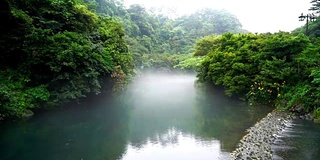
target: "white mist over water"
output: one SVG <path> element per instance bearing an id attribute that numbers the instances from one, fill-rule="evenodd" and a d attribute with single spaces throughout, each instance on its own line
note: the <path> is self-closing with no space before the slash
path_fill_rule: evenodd
<path id="1" fill-rule="evenodd" d="M 134 80 L 130 88 L 130 94 L 133 98 L 131 104 L 133 109 L 131 122 L 132 130 L 136 132 L 141 132 L 141 129 L 150 132 L 156 131 L 151 137 L 149 137 L 139 145 L 130 143 L 128 144 L 126 153 L 123 155 L 122 160 L 132 160 L 165 159 L 186 160 L 229 159 L 230 157 L 228 152 L 222 151 L 220 141 L 214 138 L 203 139 L 192 134 L 182 130 L 183 126 L 194 124 L 193 120 L 197 119 L 197 111 L 196 107 L 197 103 L 197 92 L 195 86 L 196 76 L 192 75 L 152 74 L 146 74 Z"/>
<path id="2" fill-rule="evenodd" d="M 9 123 L 0 126 L 0 154 L 1 160 L 8 160 L 17 159 L 32 160 L 43 159 L 50 160 L 65 159 L 69 160 L 80 159 L 109 160 L 147 160 L 180 159 L 187 160 L 228 159 L 229 153 L 234 150 L 237 144 L 247 129 L 272 110 L 270 108 L 258 106 L 249 106 L 244 102 L 226 97 L 222 91 L 211 86 L 207 86 L 203 91 L 195 87 L 196 75 L 166 74 L 157 74 L 145 74 L 133 80 L 126 92 L 118 97 L 113 97 L 107 94 L 101 94 L 97 96 L 82 100 L 80 104 L 76 103 L 68 105 L 65 109 L 47 112 L 26 121 Z"/>
<path id="3" fill-rule="evenodd" d="M 138 110 L 144 107 L 148 108 L 149 107 L 155 108 L 154 109 L 167 107 L 174 108 L 180 107 L 181 108 L 191 106 L 190 101 L 195 101 L 196 91 L 194 84 L 196 79 L 195 75 L 183 75 L 161 74 L 148 74 L 140 77 L 135 80 L 129 88 L 131 96 L 134 97 L 133 105 L 136 105 Z M 185 100 L 188 99 L 188 101 Z"/>

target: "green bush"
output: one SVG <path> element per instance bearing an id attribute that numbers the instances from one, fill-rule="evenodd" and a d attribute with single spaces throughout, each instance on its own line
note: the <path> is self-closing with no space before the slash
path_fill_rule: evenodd
<path id="1" fill-rule="evenodd" d="M 104 17 L 100 17 L 96 13 L 89 11 L 82 1 L 70 0 L 61 1 L 53 0 L 30 1 L 20 0 L 3 0 L 5 5 L 1 11 L 2 15 L 9 22 L 0 24 L 0 107 L 0 119 L 7 119 L 13 117 L 21 117 L 30 109 L 42 106 L 52 106 L 67 102 L 71 100 L 84 97 L 90 93 L 100 93 L 102 82 L 103 79 L 114 78 L 116 83 L 120 83 L 118 77 L 112 77 L 113 73 L 118 72 L 123 75 L 121 81 L 125 82 L 131 74 L 134 66 L 132 57 L 123 39 L 124 32 L 119 24 L 114 20 Z"/>
<path id="2" fill-rule="evenodd" d="M 246 98 L 253 103 L 262 103 L 274 105 L 281 109 L 299 110 L 302 113 L 312 112 L 318 108 L 315 106 L 320 106 L 320 68 L 319 70 L 320 62 L 320 39 L 312 43 L 307 37 L 301 34 L 294 36 L 288 33 L 282 32 L 272 34 L 268 33 L 264 34 L 225 34 L 221 36 L 209 36 L 198 41 L 195 53 L 198 55 L 206 55 L 200 66 L 198 72 L 198 79 L 203 82 L 208 81 L 216 85 L 224 86 L 226 94 L 230 96 L 244 93 Z"/>
<path id="3" fill-rule="evenodd" d="M 314 110 L 313 114 L 313 118 L 319 122 L 320 122 L 320 107 L 319 107 L 315 110 Z"/>
<path id="4" fill-rule="evenodd" d="M 25 112 L 26 113 L 28 109 L 37 108 L 42 103 L 47 101 L 50 95 L 45 85 L 41 85 L 34 87 L 26 87 L 26 83 L 30 80 L 24 75 L 19 74 L 12 70 L 4 72 L 4 71 L 0 72 L 0 119 L 5 119 L 14 117 L 21 118 Z"/>

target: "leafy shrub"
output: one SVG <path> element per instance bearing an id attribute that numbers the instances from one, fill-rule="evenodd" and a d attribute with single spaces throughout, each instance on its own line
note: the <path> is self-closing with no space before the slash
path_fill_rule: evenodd
<path id="1" fill-rule="evenodd" d="M 195 53 L 198 55 L 205 55 L 197 75 L 200 81 L 204 82 L 208 81 L 217 85 L 224 86 L 226 94 L 230 96 L 235 94 L 244 93 L 246 98 L 252 102 L 258 103 L 275 104 L 278 108 L 285 109 L 298 109 L 304 112 L 310 112 L 316 109 L 319 104 L 320 90 L 318 89 L 320 84 L 320 72 L 318 68 L 319 64 L 320 51 L 319 42 L 312 44 L 306 36 L 300 34 L 296 36 L 283 32 L 272 34 L 268 33 L 264 34 L 225 34 L 221 36 L 209 36 L 198 41 Z"/>
<path id="2" fill-rule="evenodd" d="M 8 117 L 16 117 L 21 118 L 24 113 L 29 109 L 36 108 L 42 103 L 47 101 L 50 95 L 45 85 L 41 85 L 34 87 L 25 87 L 29 80 L 27 76 L 19 74 L 12 70 L 8 70 L 0 72 L 0 119 L 5 119 Z"/>
<path id="3" fill-rule="evenodd" d="M 319 123 L 320 121 L 320 107 L 316 109 L 313 113 L 313 118 L 317 120 Z"/>

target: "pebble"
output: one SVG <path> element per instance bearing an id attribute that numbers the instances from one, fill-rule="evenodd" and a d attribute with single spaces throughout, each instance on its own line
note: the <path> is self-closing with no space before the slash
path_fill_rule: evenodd
<path id="1" fill-rule="evenodd" d="M 274 110 L 265 117 L 258 122 L 252 127 L 248 129 L 246 134 L 239 143 L 237 147 L 231 154 L 232 160 L 247 160 L 251 159 L 268 160 L 272 159 L 272 153 L 271 146 L 274 141 L 279 133 L 285 128 L 286 123 L 290 121 L 291 117 L 289 113 L 276 110 Z"/>

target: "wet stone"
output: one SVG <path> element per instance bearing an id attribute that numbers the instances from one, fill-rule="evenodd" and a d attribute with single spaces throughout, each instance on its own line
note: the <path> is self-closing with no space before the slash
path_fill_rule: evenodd
<path id="1" fill-rule="evenodd" d="M 285 125 L 292 119 L 287 112 L 283 112 L 274 110 L 265 117 L 258 122 L 252 127 L 247 130 L 248 133 L 242 139 L 238 145 L 237 149 L 231 153 L 232 159 L 238 160 L 247 159 L 272 159 L 272 153 L 271 146 L 274 142 L 278 134 L 283 130 Z"/>

